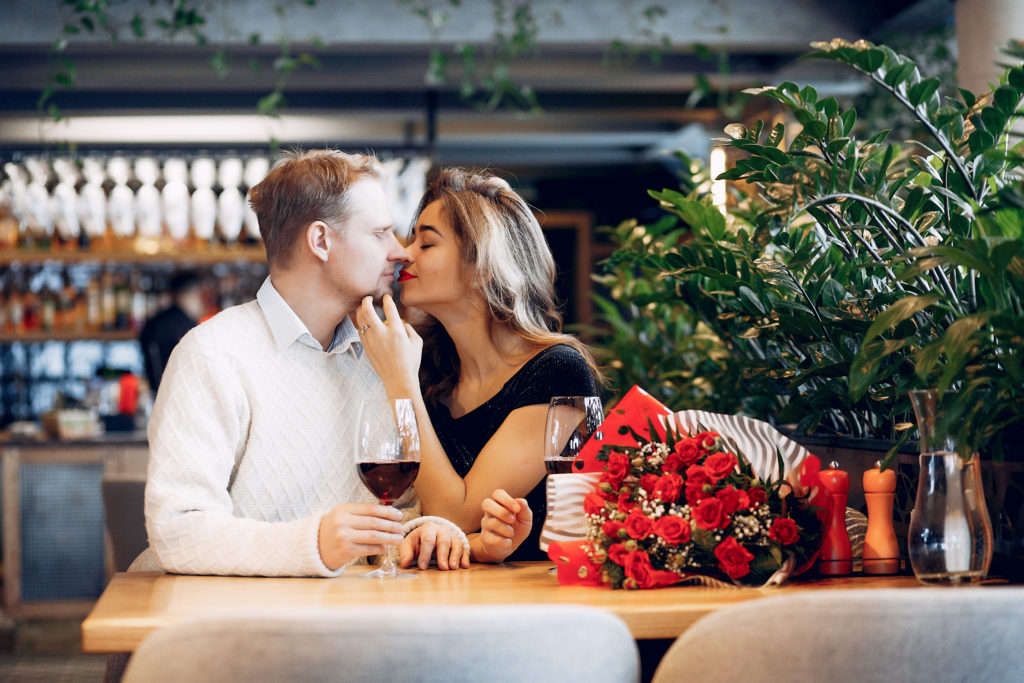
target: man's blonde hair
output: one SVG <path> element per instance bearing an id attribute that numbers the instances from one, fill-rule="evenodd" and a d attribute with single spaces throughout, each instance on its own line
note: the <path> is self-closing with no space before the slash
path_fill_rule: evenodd
<path id="1" fill-rule="evenodd" d="M 280 160 L 265 178 L 251 189 L 249 202 L 257 217 L 269 264 L 287 266 L 294 246 L 310 223 L 320 219 L 339 232 L 344 230 L 351 202 L 349 190 L 359 180 L 369 178 L 384 182 L 383 166 L 372 155 L 348 154 L 331 148 L 289 153 Z"/>

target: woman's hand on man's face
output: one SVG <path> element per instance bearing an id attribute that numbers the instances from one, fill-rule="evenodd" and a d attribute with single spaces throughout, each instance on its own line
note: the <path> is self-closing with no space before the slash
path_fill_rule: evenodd
<path id="1" fill-rule="evenodd" d="M 383 297 L 382 305 L 386 319 L 382 321 L 375 310 L 371 296 L 365 297 L 356 313 L 356 323 L 364 349 L 390 397 L 395 398 L 409 398 L 419 391 L 418 375 L 423 342 L 412 326 L 401 319 L 392 297 L 389 293 Z"/>

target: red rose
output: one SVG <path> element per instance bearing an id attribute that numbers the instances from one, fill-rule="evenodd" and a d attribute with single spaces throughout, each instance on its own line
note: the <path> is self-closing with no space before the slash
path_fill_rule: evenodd
<path id="1" fill-rule="evenodd" d="M 694 464 L 687 468 L 685 474 L 687 485 L 708 484 L 712 483 L 708 473 L 703 466 Z"/>
<path id="2" fill-rule="evenodd" d="M 599 514 L 605 510 L 605 498 L 599 493 L 601 492 L 595 490 L 585 496 L 583 505 L 585 514 Z"/>
<path id="3" fill-rule="evenodd" d="M 791 544 L 797 541 L 799 537 L 797 525 L 791 518 L 777 518 L 773 520 L 769 533 L 769 537 L 785 545 Z"/>
<path id="4" fill-rule="evenodd" d="M 646 552 L 640 551 L 629 553 L 626 559 L 624 567 L 626 577 L 634 580 L 637 588 L 650 588 L 653 584 L 653 579 L 652 575 L 653 569 L 649 557 Z"/>
<path id="5" fill-rule="evenodd" d="M 634 539 L 642 540 L 649 536 L 653 528 L 653 524 L 652 520 L 645 516 L 639 508 L 634 508 L 629 514 L 625 521 L 625 528 L 629 536 Z"/>
<path id="6" fill-rule="evenodd" d="M 630 555 L 622 543 L 613 543 L 608 549 L 608 557 L 611 561 L 620 566 L 624 566 L 628 555 Z"/>
<path id="7" fill-rule="evenodd" d="M 640 487 L 650 495 L 653 491 L 659 477 L 657 475 L 650 473 L 646 473 L 641 476 L 639 481 Z"/>
<path id="8" fill-rule="evenodd" d="M 652 495 L 668 503 L 673 503 L 678 499 L 682 490 L 684 482 L 683 478 L 677 473 L 670 473 L 662 476 L 658 479 L 653 490 Z"/>
<path id="9" fill-rule="evenodd" d="M 704 461 L 703 466 L 710 478 L 716 482 L 726 477 L 734 471 L 737 465 L 737 461 L 736 456 L 728 452 L 719 452 L 711 455 Z"/>
<path id="10" fill-rule="evenodd" d="M 693 516 L 696 523 L 700 528 L 707 530 L 712 530 L 722 528 L 728 524 L 729 519 L 724 513 L 722 501 L 716 498 L 709 497 L 700 501 L 694 510 Z"/>
<path id="11" fill-rule="evenodd" d="M 626 577 L 622 584 L 624 588 L 648 588 L 671 585 L 679 581 L 680 576 L 674 572 L 665 570 L 658 570 L 654 568 L 647 553 L 642 551 L 630 552 L 623 566 Z"/>
<path id="12" fill-rule="evenodd" d="M 682 441 L 676 445 L 675 450 L 684 460 L 687 466 L 697 463 L 701 456 L 699 443 L 696 439 L 690 438 Z"/>
<path id="13" fill-rule="evenodd" d="M 699 447 L 705 451 L 705 453 L 712 451 L 718 446 L 719 434 L 715 432 L 706 431 L 698 433 L 694 438 Z"/>
<path id="14" fill-rule="evenodd" d="M 673 451 L 667 455 L 662 468 L 664 472 L 677 472 L 685 466 L 685 464 L 679 454 Z"/>
<path id="15" fill-rule="evenodd" d="M 699 465 L 692 465 L 686 471 L 686 483 L 685 490 L 687 503 L 694 505 L 709 495 L 704 486 L 712 483 L 703 467 Z"/>
<path id="16" fill-rule="evenodd" d="M 601 528 L 602 533 L 610 539 L 615 540 L 620 539 L 620 533 L 626 526 L 620 521 L 609 520 L 604 523 Z"/>
<path id="17" fill-rule="evenodd" d="M 689 522 L 683 518 L 675 515 L 665 515 L 657 520 L 654 524 L 653 531 L 668 543 L 674 545 L 689 542 L 691 537 L 691 528 Z"/>
<path id="18" fill-rule="evenodd" d="M 618 489 L 622 482 L 630 471 L 630 462 L 627 455 L 617 452 L 610 453 L 606 467 L 606 476 L 615 489 Z"/>
<path id="19" fill-rule="evenodd" d="M 677 443 L 674 449 L 667 457 L 663 467 L 666 472 L 674 472 L 679 471 L 697 462 L 700 456 L 699 450 L 696 444 L 690 439 L 686 439 Z"/>
<path id="20" fill-rule="evenodd" d="M 759 487 L 753 487 L 747 491 L 751 506 L 759 505 L 765 503 L 767 499 L 767 495 L 764 489 Z"/>
<path id="21" fill-rule="evenodd" d="M 749 499 L 745 491 L 737 489 L 731 485 L 729 485 L 717 491 L 716 496 L 722 502 L 724 513 L 730 515 L 739 510 L 744 510 L 749 508 Z"/>
<path id="22" fill-rule="evenodd" d="M 623 489 L 620 493 L 616 503 L 617 506 L 620 511 L 628 513 L 635 508 L 636 504 L 631 498 L 631 492 L 628 487 Z"/>
<path id="23" fill-rule="evenodd" d="M 714 554 L 719 563 L 719 567 L 730 579 L 739 579 L 749 573 L 749 562 L 756 558 L 737 542 L 735 538 L 730 536 L 720 543 L 715 549 Z"/>

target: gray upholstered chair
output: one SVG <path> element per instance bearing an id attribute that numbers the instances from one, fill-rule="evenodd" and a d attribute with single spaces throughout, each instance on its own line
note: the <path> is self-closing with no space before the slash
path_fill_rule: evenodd
<path id="1" fill-rule="evenodd" d="M 737 604 L 700 619 L 670 647 L 655 672 L 653 683 L 730 682 L 758 683 L 772 681 L 848 683 L 891 682 L 912 683 L 1024 681 L 1024 647 L 1020 646 L 1024 627 L 1024 588 L 993 587 L 975 588 L 942 588 L 812 591 L 784 594 Z"/>
<path id="2" fill-rule="evenodd" d="M 633 682 L 639 679 L 639 662 L 636 644 L 626 625 L 618 617 L 596 608 L 556 605 L 482 605 L 478 606 L 364 607 L 310 610 L 254 610 L 192 619 L 158 629 L 145 639 L 130 660 L 124 679 L 125 683 L 295 681 L 441 681 L 445 683 L 489 681 L 540 681 Z"/>

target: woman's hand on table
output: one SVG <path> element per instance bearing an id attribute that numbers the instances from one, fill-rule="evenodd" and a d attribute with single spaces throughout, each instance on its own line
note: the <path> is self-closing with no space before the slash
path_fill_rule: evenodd
<path id="1" fill-rule="evenodd" d="M 418 375 L 423 345 L 423 341 L 410 324 L 403 321 L 391 295 L 384 295 L 382 303 L 385 319 L 381 320 L 373 306 L 372 297 L 365 297 L 356 312 L 356 323 L 365 352 L 389 395 L 408 397 L 419 391 Z"/>
<path id="2" fill-rule="evenodd" d="M 368 503 L 338 504 L 321 518 L 318 531 L 318 547 L 322 561 L 327 568 L 333 571 L 350 561 L 359 557 L 382 554 L 390 546 L 403 543 L 403 530 L 400 511 L 390 506 Z"/>
<path id="3" fill-rule="evenodd" d="M 501 562 L 522 544 L 529 534 L 532 527 L 533 515 L 526 500 L 522 498 L 514 498 L 503 489 L 497 489 L 482 504 L 483 518 L 481 524 L 481 531 L 477 539 L 479 560 L 489 562 Z"/>
<path id="4" fill-rule="evenodd" d="M 399 547 L 399 562 L 401 567 L 406 568 L 411 566 L 415 560 L 419 568 L 424 571 L 429 568 L 431 557 L 436 553 L 438 568 L 442 570 L 470 568 L 470 557 L 462 542 L 451 529 L 433 522 L 428 522 L 410 531 Z"/>

